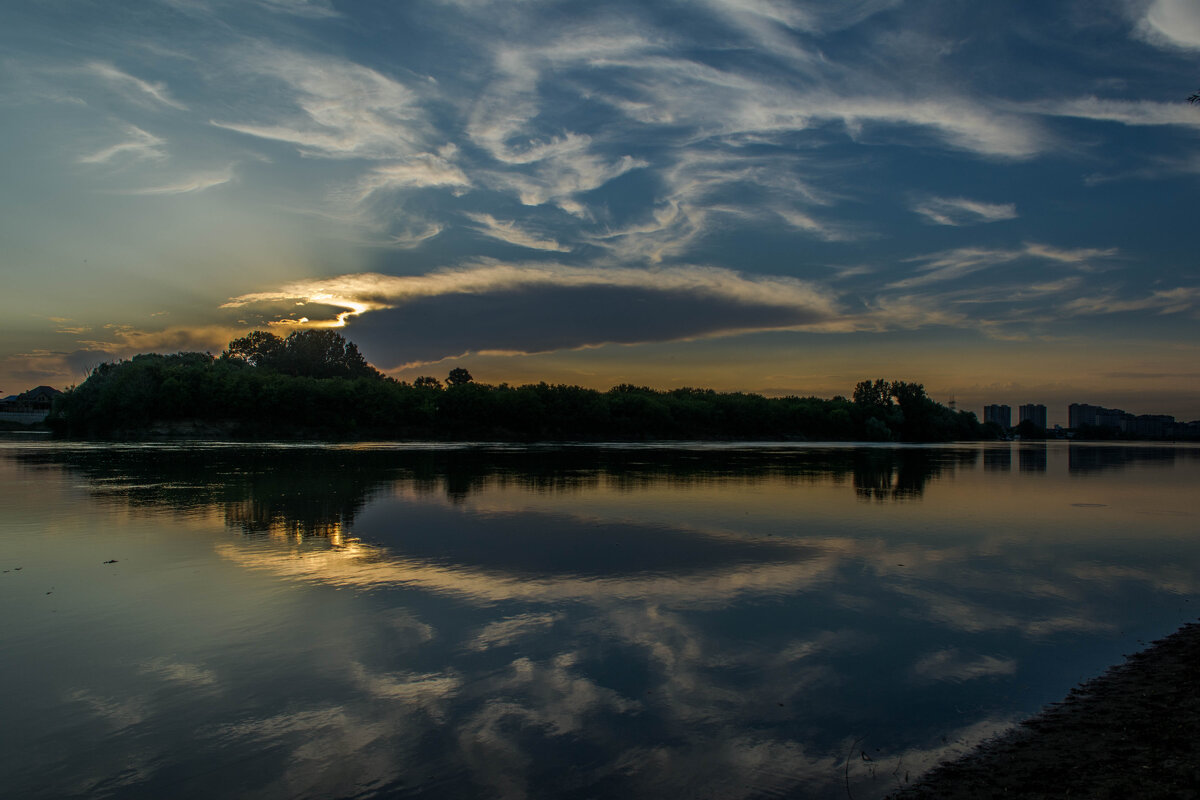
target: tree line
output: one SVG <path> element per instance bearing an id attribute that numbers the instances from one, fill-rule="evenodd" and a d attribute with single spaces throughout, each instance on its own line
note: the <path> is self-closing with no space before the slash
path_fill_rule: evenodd
<path id="1" fill-rule="evenodd" d="M 443 380 L 425 375 L 410 383 L 383 375 L 365 360 L 356 347 L 333 330 L 298 330 L 285 339 L 261 330 L 232 341 L 218 357 L 208 353 L 143 354 L 97 366 L 83 382 L 60 396 L 47 422 L 57 434 L 65 437 L 136 438 L 150 434 L 197 430 L 244 439 L 288 438 L 566 441 L 705 439 L 882 441 L 923 442 L 993 438 L 994 432 L 980 424 L 973 413 L 952 411 L 929 398 L 919 383 L 877 380 L 859 382 L 851 398 L 779 397 L 696 388 L 661 390 L 625 384 L 602 391 L 566 384 L 490 385 L 476 382 L 465 368 L 454 368 Z"/>

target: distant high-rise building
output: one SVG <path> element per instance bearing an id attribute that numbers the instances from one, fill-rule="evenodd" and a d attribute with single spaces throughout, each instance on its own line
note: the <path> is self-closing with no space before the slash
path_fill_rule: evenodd
<path id="1" fill-rule="evenodd" d="M 1093 426 L 1097 425 L 1097 418 L 1099 413 L 1105 410 L 1101 407 L 1087 404 L 1074 403 L 1069 405 L 1069 428 L 1076 429 L 1086 426 Z"/>
<path id="2" fill-rule="evenodd" d="M 1085 404 L 1070 404 L 1069 409 L 1069 424 L 1071 428 L 1078 428 L 1084 426 L 1105 427 L 1130 432 L 1135 416 L 1119 409 L 1113 409 Z"/>
<path id="3" fill-rule="evenodd" d="M 1119 409 L 1113 409 L 1085 404 L 1070 404 L 1069 409 L 1069 424 L 1071 428 L 1089 427 L 1110 428 L 1135 437 L 1149 439 L 1159 439 L 1187 435 L 1188 426 L 1176 422 L 1175 417 L 1168 415 L 1143 415 L 1137 416 Z"/>
<path id="4" fill-rule="evenodd" d="M 1043 429 L 1047 428 L 1047 409 L 1045 405 L 1039 404 L 1024 404 L 1019 407 L 1019 422 L 1029 421 L 1034 425 Z"/>
<path id="5" fill-rule="evenodd" d="M 994 422 L 1006 430 L 1012 427 L 1011 422 L 1011 408 L 1007 405 L 992 404 L 984 406 L 984 423 Z"/>

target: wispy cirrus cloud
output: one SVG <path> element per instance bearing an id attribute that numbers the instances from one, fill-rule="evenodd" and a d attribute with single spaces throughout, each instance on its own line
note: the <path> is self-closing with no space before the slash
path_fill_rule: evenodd
<path id="1" fill-rule="evenodd" d="M 676 200 L 669 200 L 655 206 L 644 218 L 620 227 L 602 229 L 587 235 L 589 243 L 610 251 L 618 260 L 625 262 L 659 264 L 665 259 L 684 253 L 703 232 L 708 213 L 706 209 L 694 207 Z"/>
<path id="2" fill-rule="evenodd" d="M 576 70 L 585 70 L 578 78 L 585 81 L 586 71 L 595 70 L 614 60 L 635 58 L 646 52 L 661 52 L 664 44 L 636 29 L 636 21 L 610 20 L 555 29 L 552 36 L 529 37 L 514 31 L 506 31 L 499 44 L 486 42 L 483 49 L 492 78 L 484 91 L 471 100 L 465 132 L 471 141 L 486 151 L 495 161 L 510 165 L 535 163 L 558 155 L 585 150 L 591 143 L 591 136 L 560 124 L 542 93 L 545 80 L 551 73 L 562 73 L 574 77 Z"/>
<path id="3" fill-rule="evenodd" d="M 694 152 L 683 151 L 675 155 L 671 163 L 656 170 L 664 190 L 656 203 L 637 219 L 622 226 L 605 226 L 582 233 L 588 242 L 609 251 L 620 260 L 656 264 L 671 258 L 684 257 L 699 246 L 703 237 L 722 231 L 721 217 L 733 218 L 767 227 L 777 227 L 781 220 L 793 230 L 822 241 L 847 241 L 864 237 L 862 227 L 826 218 L 827 210 L 841 199 L 836 193 L 822 190 L 795 173 L 795 158 L 702 149 Z M 813 211 L 822 208 L 821 217 Z"/>
<path id="4" fill-rule="evenodd" d="M 1093 262 L 1118 255 L 1116 248 L 1060 248 L 1038 243 L 1027 243 L 1020 248 L 1006 249 L 975 247 L 959 248 L 951 251 L 905 259 L 909 262 L 923 262 L 915 270 L 919 274 L 890 283 L 886 288 L 897 289 L 907 289 L 934 283 L 958 279 L 992 267 L 1013 262 L 1023 258 L 1032 258 L 1070 265 L 1079 269 L 1088 269 Z"/>
<path id="5" fill-rule="evenodd" d="M 101 61 L 93 61 L 84 66 L 85 71 L 100 79 L 132 100 L 139 102 L 152 101 L 156 104 L 167 106 L 179 110 L 186 110 L 187 106 L 171 97 L 164 82 L 152 83 L 125 72 L 110 63 Z"/>
<path id="6" fill-rule="evenodd" d="M 640 123 L 679 126 L 690 136 L 780 135 L 809 129 L 827 122 L 840 122 L 853 137 L 869 125 L 900 125 L 926 129 L 949 146 L 985 155 L 1006 158 L 1026 158 L 1048 149 L 1054 141 L 1035 119 L 933 83 L 915 93 L 911 85 L 894 75 L 827 60 L 816 45 L 803 47 L 791 36 L 780 37 L 781 28 L 766 15 L 740 7 L 746 4 L 715 2 L 708 5 L 746 22 L 747 44 L 762 45 L 764 34 L 770 41 L 766 49 L 786 58 L 789 81 L 780 81 L 778 72 L 749 64 L 720 66 L 684 56 L 663 46 L 664 40 L 644 39 L 640 49 L 632 39 L 624 50 L 590 56 L 585 63 L 592 68 L 630 76 L 621 82 L 621 91 L 597 95 Z"/>
<path id="7" fill-rule="evenodd" d="M 814 116 L 841 121 L 853 136 L 863 125 L 898 125 L 925 129 L 950 147 L 984 156 L 1007 159 L 1027 159 L 1044 152 L 1053 146 L 1052 138 L 1028 117 L 991 109 L 972 99 L 951 94 L 900 100 L 879 96 L 818 98 L 814 108 Z"/>
<path id="8" fill-rule="evenodd" d="M 1085 185 L 1094 186 L 1121 180 L 1134 180 L 1151 181 L 1178 177 L 1182 175 L 1200 174 L 1200 154 L 1190 154 L 1180 157 L 1164 157 L 1160 156 L 1148 158 L 1144 165 L 1112 173 L 1097 172 L 1086 176 L 1084 180 Z"/>
<path id="9" fill-rule="evenodd" d="M 390 234 L 388 240 L 391 245 L 403 249 L 412 249 L 418 247 L 423 243 L 440 235 L 446 227 L 441 224 L 416 220 L 410 220 L 410 225 L 402 231 Z"/>
<path id="10" fill-rule="evenodd" d="M 844 224 L 819 220 L 811 215 L 793 207 L 775 208 L 775 213 L 792 228 L 810 234 L 819 239 L 832 242 L 853 240 L 860 237 Z"/>
<path id="11" fill-rule="evenodd" d="M 193 173 L 166 184 L 123 190 L 122 194 L 154 196 L 186 194 L 195 193 L 226 184 L 234 180 L 234 172 L 232 166 L 223 170 Z"/>
<path id="12" fill-rule="evenodd" d="M 490 214 L 468 212 L 464 215 L 476 223 L 475 230 L 488 237 L 510 244 L 531 249 L 558 252 L 570 252 L 571 248 L 551 239 L 543 238 L 520 228 L 515 222 L 498 220 Z"/>
<path id="13" fill-rule="evenodd" d="M 324 19 L 335 18 L 340 16 L 330 0 L 257 0 L 258 4 L 270 10 L 277 11 L 301 17 L 313 19 Z"/>
<path id="14" fill-rule="evenodd" d="M 647 166 L 648 162 L 626 155 L 610 158 L 581 149 L 563 149 L 541 159 L 538 164 L 527 169 L 503 171 L 491 170 L 480 171 L 482 178 L 494 188 L 514 194 L 523 205 L 536 206 L 551 203 L 576 216 L 585 216 L 582 205 L 574 199 L 576 195 L 601 187 L 610 181 L 633 170 Z"/>
<path id="15" fill-rule="evenodd" d="M 264 49 L 243 57 L 240 65 L 252 74 L 275 81 L 287 90 L 286 96 L 290 109 L 261 109 L 259 122 L 212 121 L 213 125 L 255 137 L 294 145 L 302 154 L 330 158 L 404 159 L 427 152 L 430 133 L 429 124 L 416 92 L 404 84 L 375 70 L 344 59 L 279 49 Z"/>
<path id="16" fill-rule="evenodd" d="M 1060 263 L 1078 266 L 1085 266 L 1095 261 L 1116 257 L 1119 253 L 1118 248 L 1062 248 L 1040 243 L 1026 243 L 1023 252 L 1027 255 Z"/>
<path id="17" fill-rule="evenodd" d="M 249 8 L 310 20 L 326 20 L 342 16 L 333 6 L 332 0 L 164 0 L 164 4 L 190 17 L 220 19 L 232 9 Z"/>
<path id="18" fill-rule="evenodd" d="M 851 137 L 860 138 L 869 126 L 899 126 L 923 129 L 947 146 L 989 157 L 1020 159 L 1033 157 L 1053 146 L 1053 139 L 1035 120 L 1024 113 L 1005 110 L 959 94 L 944 92 L 913 96 L 911 90 L 899 85 L 868 94 L 859 89 L 844 91 L 838 84 L 846 78 L 839 75 L 835 84 L 828 74 L 805 75 L 807 86 L 789 86 L 755 72 L 720 69 L 684 59 L 658 56 L 609 60 L 602 65 L 639 72 L 632 97 L 626 97 L 623 107 L 643 116 L 640 121 L 689 127 L 693 136 L 784 135 L 837 121 Z M 864 83 L 888 82 L 887 77 L 862 75 Z"/>
<path id="19" fill-rule="evenodd" d="M 911 203 L 910 209 L 935 224 L 951 226 L 961 226 L 970 224 L 995 222 L 1016 219 L 1018 215 L 1016 209 L 1015 203 L 999 204 L 963 198 L 928 197 Z"/>
<path id="20" fill-rule="evenodd" d="M 77 162 L 85 164 L 109 164 L 121 156 L 126 156 L 132 160 L 149 159 L 160 159 L 165 157 L 164 140 L 134 125 L 124 125 L 123 130 L 127 138 L 123 141 L 79 157 Z"/>
<path id="21" fill-rule="evenodd" d="M 1024 255 L 1024 251 L 973 247 L 968 247 L 929 256 L 916 257 L 908 260 L 925 262 L 916 268 L 917 275 L 888 284 L 888 288 L 910 288 L 960 278 L 985 269 L 1014 261 Z"/>
<path id="22" fill-rule="evenodd" d="M 820 35 L 850 27 L 876 14 L 899 5 L 902 0 L 855 0 L 851 2 L 832 4 L 817 2 L 777 2 L 773 0 L 707 0 L 706 4 L 716 12 L 738 23 L 744 30 L 768 44 L 782 42 L 770 26 L 780 26 L 791 30 Z M 790 52 L 791 48 L 785 46 L 784 53 Z"/>
<path id="23" fill-rule="evenodd" d="M 1026 104 L 1024 108 L 1033 113 L 1049 116 L 1057 116 L 1118 123 L 1129 126 L 1155 126 L 1174 125 L 1200 128 L 1200 115 L 1195 114 L 1195 108 L 1185 103 L 1172 103 L 1143 100 L 1108 99 L 1092 96 L 1062 100 L 1040 101 Z"/>
<path id="24" fill-rule="evenodd" d="M 1200 287 L 1175 287 L 1175 288 L 1155 290 L 1142 296 L 1130 296 L 1129 292 L 1114 290 L 1095 295 L 1079 297 L 1063 304 L 1061 310 L 1063 314 L 1074 316 L 1149 311 L 1164 315 L 1177 314 L 1197 309 L 1200 305 Z"/>
<path id="25" fill-rule="evenodd" d="M 374 167 L 358 180 L 353 200 L 357 202 L 365 201 L 378 193 L 407 189 L 437 187 L 468 188 L 473 184 L 463 170 L 446 156 L 427 153 L 421 153 L 404 160 Z"/>

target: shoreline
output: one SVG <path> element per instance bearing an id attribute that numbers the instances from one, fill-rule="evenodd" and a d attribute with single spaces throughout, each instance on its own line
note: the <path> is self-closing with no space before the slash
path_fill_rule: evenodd
<path id="1" fill-rule="evenodd" d="M 1125 662 L 1071 690 L 1065 699 L 1046 708 L 1007 733 L 954 760 L 938 765 L 907 788 L 888 796 L 896 800 L 923 798 L 1040 798 L 1079 797 L 1200 798 L 1200 652 L 1200 622 L 1193 622 L 1127 658 Z"/>

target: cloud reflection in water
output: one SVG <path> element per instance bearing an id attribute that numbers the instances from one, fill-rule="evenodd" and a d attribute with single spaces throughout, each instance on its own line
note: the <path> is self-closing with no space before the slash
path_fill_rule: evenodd
<path id="1" fill-rule="evenodd" d="M 218 509 L 224 530 L 210 546 L 222 565 L 280 593 L 278 630 L 244 656 L 224 654 L 212 662 L 157 656 L 139 661 L 143 677 L 240 698 L 247 710 L 214 712 L 199 745 L 209 759 L 231 748 L 254 754 L 261 797 L 425 791 L 450 796 L 624 795 L 737 797 L 797 791 L 813 796 L 844 796 L 847 777 L 855 797 L 879 796 L 943 757 L 996 733 L 1108 661 L 1086 661 L 1086 652 L 1123 648 L 1120 632 L 1170 617 L 1179 598 L 1197 593 L 1197 575 L 1178 554 L 1194 507 L 1136 459 L 1123 458 L 1121 469 L 1070 469 L 1093 459 L 1051 446 L 1045 472 L 979 469 L 1000 459 L 989 448 L 682 450 L 356 450 L 336 448 L 132 452 L 127 459 L 59 451 L 29 454 L 28 462 L 81 474 L 99 507 L 131 509 L 154 520 Z M 123 699 L 78 689 L 94 710 L 140 708 L 129 727 L 152 725 L 169 713 L 154 696 L 133 692 Z M 1128 532 L 1148 508 L 1180 510 L 1151 531 Z M 283 654 L 293 653 L 295 688 L 274 687 Z M 241 658 L 265 659 L 272 667 L 245 678 Z M 1103 516 L 1071 505 L 1106 495 Z"/>

